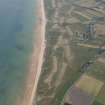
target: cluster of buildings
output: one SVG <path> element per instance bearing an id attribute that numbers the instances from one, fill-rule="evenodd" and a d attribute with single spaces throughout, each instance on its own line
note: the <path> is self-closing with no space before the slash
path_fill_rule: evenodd
<path id="1" fill-rule="evenodd" d="M 86 26 L 84 32 L 80 32 L 82 33 L 78 32 L 77 32 L 74 34 L 82 40 L 88 40 L 93 39 L 100 36 L 104 36 L 105 38 L 105 17 L 100 17 L 102 18 L 97 18 L 96 20 L 91 22 L 87 25 Z"/>

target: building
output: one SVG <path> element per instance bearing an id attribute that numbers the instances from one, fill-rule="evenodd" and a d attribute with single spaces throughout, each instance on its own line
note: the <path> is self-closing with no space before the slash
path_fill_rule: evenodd
<path id="1" fill-rule="evenodd" d="M 100 21 L 98 24 L 97 22 L 94 26 L 94 29 L 96 36 L 105 36 L 105 23 L 103 22 L 101 23 Z"/>
<path id="2" fill-rule="evenodd" d="M 85 32 L 83 34 L 83 39 L 86 39 L 87 40 L 95 38 L 95 32 L 94 27 L 94 23 L 91 23 L 87 25 L 85 29 Z"/>

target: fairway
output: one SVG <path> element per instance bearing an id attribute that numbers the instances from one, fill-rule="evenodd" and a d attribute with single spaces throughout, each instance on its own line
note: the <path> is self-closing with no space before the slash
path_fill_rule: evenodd
<path id="1" fill-rule="evenodd" d="M 75 85 L 77 87 L 81 89 L 91 95 L 96 96 L 99 92 L 104 83 L 92 77 L 86 76 L 88 75 L 83 75 L 80 79 Z"/>

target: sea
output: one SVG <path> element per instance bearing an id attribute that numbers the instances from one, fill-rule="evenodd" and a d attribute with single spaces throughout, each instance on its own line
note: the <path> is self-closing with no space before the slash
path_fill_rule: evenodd
<path id="1" fill-rule="evenodd" d="M 33 43 L 34 31 L 36 20 L 36 10 L 37 4 L 36 0 L 0 0 L 0 105 L 15 105 L 16 101 L 16 98 L 24 92 L 25 88 L 25 83 L 27 78 L 28 68 L 29 59 L 30 55 L 32 52 Z"/>

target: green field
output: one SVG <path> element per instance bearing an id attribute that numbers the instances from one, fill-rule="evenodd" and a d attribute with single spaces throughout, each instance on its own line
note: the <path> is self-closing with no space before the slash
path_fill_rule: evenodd
<path id="1" fill-rule="evenodd" d="M 104 105 L 105 105 L 105 84 L 96 98 L 96 100 Z"/>
<path id="2" fill-rule="evenodd" d="M 96 101 L 95 102 L 94 101 L 92 105 L 104 105 Z"/>
<path id="3" fill-rule="evenodd" d="M 105 81 L 105 64 L 100 62 L 96 61 L 91 67 L 87 73 L 87 74 L 96 78 L 102 81 Z"/>

